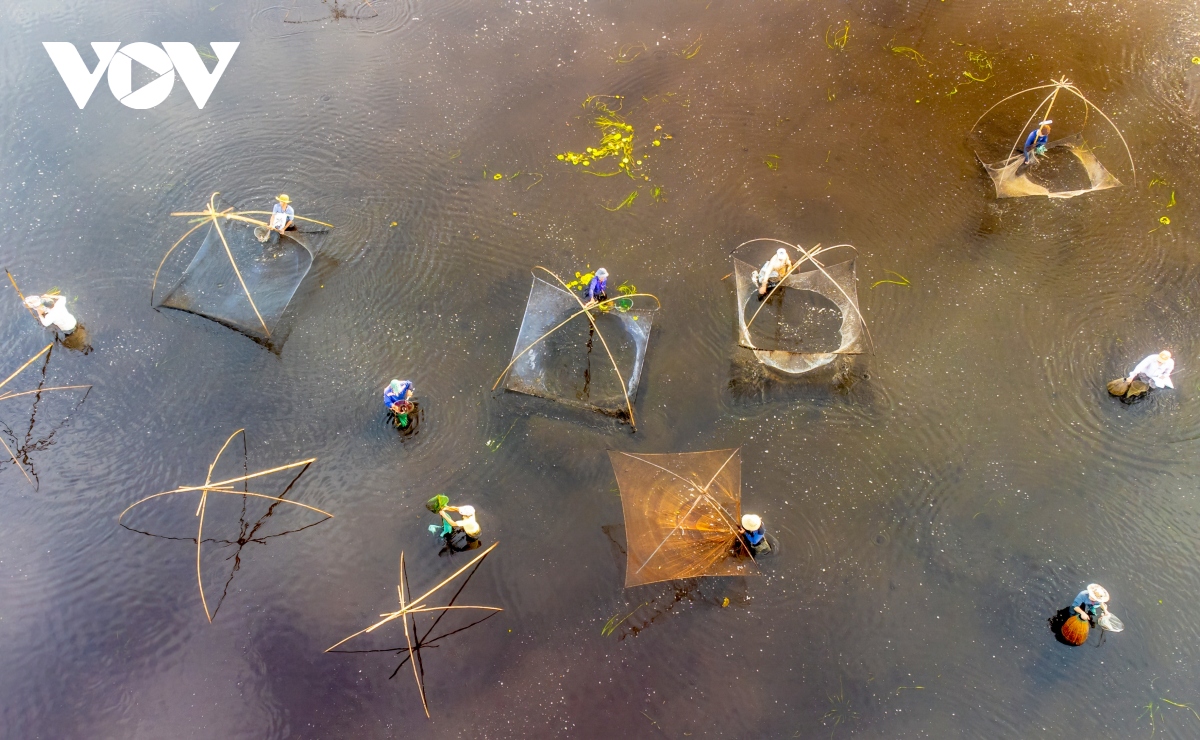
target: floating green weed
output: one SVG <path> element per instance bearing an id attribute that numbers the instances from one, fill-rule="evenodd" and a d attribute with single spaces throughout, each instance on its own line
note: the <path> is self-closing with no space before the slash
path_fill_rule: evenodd
<path id="1" fill-rule="evenodd" d="M 632 205 L 638 196 L 639 191 L 635 190 L 630 192 L 628 196 L 615 207 L 609 207 L 602 204 L 602 207 L 611 212 L 619 211 Z"/>
<path id="2" fill-rule="evenodd" d="M 770 170 L 778 170 L 780 157 L 776 154 L 768 154 L 766 160 L 765 158 L 764 163 Z"/>
<path id="3" fill-rule="evenodd" d="M 618 49 L 614 61 L 619 64 L 628 63 L 633 61 L 640 55 L 649 49 L 644 43 L 638 42 L 627 44 Z"/>
<path id="4" fill-rule="evenodd" d="M 651 603 L 647 601 L 640 604 L 627 614 L 622 617 L 620 612 L 610 617 L 602 629 L 601 635 L 606 637 L 612 634 L 618 627 L 632 616 L 637 610 Z"/>
<path id="5" fill-rule="evenodd" d="M 678 53 L 683 58 L 689 60 L 693 58 L 699 53 L 701 46 L 701 41 L 703 36 L 702 34 L 693 42 Z"/>
<path id="6" fill-rule="evenodd" d="M 593 125 L 600 130 L 601 136 L 598 146 L 588 147 L 582 152 L 569 151 L 556 155 L 557 160 L 588 169 L 594 162 L 610 158 L 617 159 L 617 170 L 609 172 L 597 172 L 593 170 L 585 170 L 590 174 L 601 176 L 610 176 L 624 174 L 636 180 L 634 172 L 637 168 L 637 160 L 634 153 L 634 127 L 625 120 L 618 112 L 613 110 L 600 98 L 609 96 L 590 96 L 582 103 L 585 108 L 591 107 L 597 114 L 593 121 Z M 610 96 L 619 101 L 622 96 Z"/>
<path id="7" fill-rule="evenodd" d="M 972 81 L 977 82 L 984 82 L 990 79 L 993 73 L 993 67 L 992 62 L 985 52 L 979 51 L 967 50 L 965 53 L 968 60 L 976 66 L 976 72 L 964 71 L 962 75 Z"/>
<path id="8" fill-rule="evenodd" d="M 1138 718 L 1139 722 L 1144 717 L 1148 717 L 1150 722 L 1150 734 L 1148 737 L 1153 737 L 1157 729 L 1155 718 L 1156 714 L 1160 722 L 1164 719 L 1163 710 L 1163 704 L 1178 708 L 1186 709 L 1191 712 L 1200 721 L 1200 714 L 1188 704 L 1179 703 L 1159 697 L 1158 702 L 1162 702 L 1162 704 L 1157 703 L 1153 700 L 1143 707 L 1144 711 Z"/>
<path id="9" fill-rule="evenodd" d="M 627 281 L 618 286 L 618 291 L 621 295 L 626 296 L 637 293 L 637 287 Z"/>
<path id="10" fill-rule="evenodd" d="M 850 25 L 849 21 L 844 21 L 844 26 L 839 28 L 832 25 L 827 28 L 825 35 L 825 43 L 830 49 L 837 50 L 844 50 L 847 44 L 850 30 Z"/>
<path id="11" fill-rule="evenodd" d="M 889 270 L 884 270 L 884 272 L 894 275 L 900 278 L 900 280 L 885 279 L 877 281 L 871 285 L 871 289 L 873 289 L 879 285 L 884 284 L 895 284 L 902 287 L 910 287 L 911 285 L 908 279 L 896 272 Z"/>
<path id="12" fill-rule="evenodd" d="M 653 186 L 651 190 L 651 195 L 653 199 L 657 202 L 665 201 L 665 192 L 662 187 L 658 186 Z"/>
<path id="13" fill-rule="evenodd" d="M 889 41 L 887 47 L 889 50 L 898 55 L 906 57 L 916 62 L 921 66 L 926 66 L 928 63 L 925 57 L 919 52 L 911 47 L 903 46 L 895 46 Z"/>

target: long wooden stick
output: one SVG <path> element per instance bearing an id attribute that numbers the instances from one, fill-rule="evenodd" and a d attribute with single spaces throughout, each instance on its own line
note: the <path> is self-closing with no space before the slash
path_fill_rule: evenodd
<path id="1" fill-rule="evenodd" d="M 36 394 L 44 392 L 76 389 L 91 388 L 91 385 L 77 385 L 75 386 L 61 386 L 49 387 L 15 393 L 11 392 L 6 392 L 0 395 L 0 401 L 6 400 L 26 395 Z"/>
<path id="2" fill-rule="evenodd" d="M 246 491 L 239 491 L 226 487 L 208 487 L 209 492 L 223 493 L 261 498 L 291 504 L 323 515 L 329 518 L 334 518 L 333 514 L 313 506 L 281 497 Z M 119 516 L 118 523 L 120 523 L 124 515 L 134 507 L 151 499 L 169 495 L 191 492 L 201 489 L 190 487 L 186 489 L 178 489 L 159 493 L 142 499 L 126 508 Z"/>
<path id="3" fill-rule="evenodd" d="M 427 718 L 430 717 L 424 690 L 416 662 L 412 643 L 408 627 L 408 618 L 406 614 L 403 620 L 404 626 L 404 632 L 409 654 L 409 659 L 413 669 L 415 679 Z M 398 586 L 401 610 L 405 608 L 404 579 L 404 554 L 402 551 L 400 559 L 400 583 Z"/>
<path id="4" fill-rule="evenodd" d="M 23 364 L 23 365 L 2 381 L 0 381 L 0 388 L 5 385 L 19 374 L 42 355 L 50 350 L 53 346 L 53 341 Z"/>
<path id="5" fill-rule="evenodd" d="M 218 222 L 214 220 L 213 224 L 221 240 L 234 271 L 245 294 L 248 299 L 268 338 L 272 335 L 260 313 L 246 285 Z"/>
<path id="6" fill-rule="evenodd" d="M 31 315 L 36 318 L 37 316 L 36 312 L 25 303 L 25 297 L 17 285 L 13 276 L 6 267 L 5 272 L 9 279 L 14 289 L 18 295 L 23 305 Z"/>
<path id="7" fill-rule="evenodd" d="M 1 436 L 0 439 L 0 444 L 2 444 L 14 462 L 24 475 L 31 486 L 36 486 L 15 455 Z"/>
<path id="8" fill-rule="evenodd" d="M 337 228 L 331 224 L 313 219 L 299 216 L 293 216 L 293 220 L 300 220 L 331 228 Z M 239 211 L 238 214 L 273 215 L 274 211 Z"/>

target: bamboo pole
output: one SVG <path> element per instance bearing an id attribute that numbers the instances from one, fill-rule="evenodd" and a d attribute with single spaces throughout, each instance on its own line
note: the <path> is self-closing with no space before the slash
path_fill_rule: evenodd
<path id="1" fill-rule="evenodd" d="M 420 695 L 426 716 L 430 719 L 430 716 L 424 690 L 414 655 L 414 651 L 408 627 L 408 618 L 406 614 L 403 620 L 404 626 L 404 632 L 409 654 L 409 659 L 413 669 L 414 676 Z M 404 557 L 403 551 L 400 557 L 400 584 L 398 585 L 400 605 L 402 612 L 405 606 L 404 582 L 405 578 Z"/>
<path id="2" fill-rule="evenodd" d="M 1 436 L 0 438 L 0 444 L 2 444 L 14 462 L 26 478 L 30 485 L 36 487 L 33 481 L 19 461 L 18 459 L 6 442 Z"/>
<path id="3" fill-rule="evenodd" d="M 15 279 L 6 267 L 5 272 L 9 279 L 14 289 L 18 295 L 22 303 L 22 304 L 33 317 L 37 318 L 36 312 L 25 303 L 25 296 L 16 284 Z"/>
<path id="4" fill-rule="evenodd" d="M 17 397 L 51 391 L 92 388 L 92 385 L 78 385 L 74 386 L 59 386 L 43 388 L 15 393 L 7 392 L 0 394 L 0 401 L 6 400 Z"/>
<path id="5" fill-rule="evenodd" d="M 1 388 L 14 378 L 42 355 L 50 350 L 53 346 L 53 342 L 51 342 L 27 361 L 23 365 L 2 381 L 0 381 L 0 388 Z"/>

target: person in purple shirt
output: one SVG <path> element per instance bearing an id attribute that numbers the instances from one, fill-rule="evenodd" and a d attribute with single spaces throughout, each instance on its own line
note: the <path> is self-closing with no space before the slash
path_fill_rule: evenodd
<path id="1" fill-rule="evenodd" d="M 587 286 L 585 296 L 585 307 L 589 307 L 603 301 L 607 300 L 606 290 L 607 286 L 607 280 L 609 273 L 605 268 L 601 267 L 596 272 Z"/>

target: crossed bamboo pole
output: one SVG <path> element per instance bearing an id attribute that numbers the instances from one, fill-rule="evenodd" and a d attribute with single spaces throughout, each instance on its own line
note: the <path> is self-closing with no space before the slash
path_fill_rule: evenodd
<path id="1" fill-rule="evenodd" d="M 91 388 L 91 385 L 73 385 L 71 386 L 57 386 L 18 392 L 6 391 L 0 395 L 0 401 L 6 400 L 22 396 L 52 391 Z M 49 353 L 53 346 L 53 341 L 27 360 L 24 364 L 2 381 L 0 383 L 0 389 L 16 377 L 43 355 Z M 32 479 L 13 451 L 1 436 L 0 443 L 20 470 L 30 485 L 35 485 Z"/>
<path id="2" fill-rule="evenodd" d="M 453 605 L 430 607 L 425 602 L 436 592 L 485 558 L 500 542 L 495 542 L 447 578 L 414 600 L 406 591 L 407 576 L 405 567 L 404 552 L 400 555 L 398 592 L 399 610 L 381 614 L 382 620 L 341 640 L 328 648 L 324 652 L 330 652 L 359 635 L 372 632 L 379 627 L 398 618 L 403 622 L 405 639 L 416 682 L 426 716 L 430 717 L 425 691 L 415 655 L 416 649 L 411 642 L 417 628 L 414 619 L 412 635 L 409 630 L 409 620 L 413 614 L 420 613 L 461 609 L 466 610 L 472 609 L 499 612 L 504 610 L 498 607 L 463 605 Z"/>
<path id="3" fill-rule="evenodd" d="M 586 315 L 592 328 L 600 340 L 619 380 L 629 416 L 631 428 L 636 432 L 636 425 L 632 405 L 625 382 L 617 363 L 595 321 L 590 309 L 610 304 L 625 298 L 644 297 L 653 298 L 661 309 L 661 303 L 657 297 L 648 293 L 633 293 L 598 302 L 590 306 L 586 305 L 567 285 L 560 277 L 545 267 L 534 266 L 551 276 L 562 286 L 563 290 L 572 296 L 580 306 L 579 310 L 535 340 L 515 355 L 496 380 L 492 389 L 494 391 L 510 370 L 520 358 L 536 345 L 580 315 Z"/>
<path id="4" fill-rule="evenodd" d="M 139 505 L 152 499 L 182 493 L 201 491 L 201 496 L 196 515 L 199 519 L 198 532 L 196 540 L 196 569 L 197 581 L 201 599 L 208 621 L 212 622 L 213 617 L 208 607 L 201 575 L 201 549 L 204 522 L 209 492 L 261 498 L 293 505 L 321 514 L 328 518 L 334 518 L 332 514 L 321 509 L 281 497 L 234 489 L 233 485 L 287 470 L 306 467 L 316 461 L 314 457 L 265 470 L 216 482 L 211 481 L 213 471 L 227 447 L 238 434 L 242 434 L 244 440 L 245 429 L 238 429 L 227 439 L 208 469 L 205 484 L 198 486 L 183 486 L 148 496 L 128 506 L 118 517 L 118 524 L 128 512 Z"/>
<path id="5" fill-rule="evenodd" d="M 270 211 L 235 211 L 232 207 L 220 211 L 216 209 L 215 198 L 219 195 L 219 191 L 212 194 L 205 210 L 194 212 L 174 212 L 169 215 L 176 217 L 189 217 L 195 219 L 194 225 L 170 247 L 157 268 L 152 283 L 151 301 L 153 303 L 158 277 L 165 262 L 177 247 L 201 226 L 211 223 L 219 236 L 227 256 L 238 280 L 267 337 L 272 335 L 259 311 L 238 267 L 220 224 L 221 219 L 240 222 L 263 228 L 269 228 L 268 222 L 248 217 L 252 215 L 271 215 Z M 295 215 L 294 219 L 332 228 L 331 224 Z"/>

